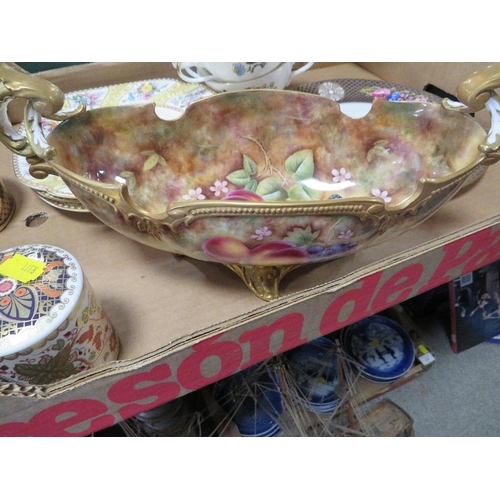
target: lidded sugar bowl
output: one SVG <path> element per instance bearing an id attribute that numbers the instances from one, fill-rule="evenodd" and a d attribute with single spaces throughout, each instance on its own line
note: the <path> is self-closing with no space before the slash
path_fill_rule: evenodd
<path id="1" fill-rule="evenodd" d="M 76 259 L 69 252 L 57 247 L 39 244 L 20 246 L 0 251 L 0 382 L 22 386 L 51 384 L 118 358 L 119 341 L 109 320 Z"/>

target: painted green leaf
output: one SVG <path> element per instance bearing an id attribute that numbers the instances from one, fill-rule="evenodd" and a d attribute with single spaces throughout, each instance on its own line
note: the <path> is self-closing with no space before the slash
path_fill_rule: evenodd
<path id="1" fill-rule="evenodd" d="M 58 339 L 56 343 L 52 346 L 52 350 L 60 350 L 64 348 L 65 344 L 64 340 L 62 339 Z"/>
<path id="2" fill-rule="evenodd" d="M 244 188 L 247 190 L 255 193 L 257 189 L 258 183 L 259 182 L 255 179 L 251 179 L 250 181 L 245 184 Z"/>
<path id="3" fill-rule="evenodd" d="M 240 187 L 244 187 L 250 180 L 250 176 L 248 172 L 243 169 L 241 169 L 230 173 L 226 178 L 229 181 L 235 185 Z"/>
<path id="4" fill-rule="evenodd" d="M 158 159 L 159 164 L 165 167 L 167 166 L 166 160 L 162 157 L 164 156 L 159 156 L 159 161 Z"/>
<path id="5" fill-rule="evenodd" d="M 320 231 L 313 232 L 311 226 L 308 226 L 304 229 L 296 228 L 292 231 L 287 233 L 287 235 L 283 240 L 292 243 L 296 246 L 301 247 L 307 247 L 311 245 L 316 239 L 320 233 Z"/>
<path id="6" fill-rule="evenodd" d="M 257 172 L 257 164 L 249 157 L 245 155 L 243 155 L 243 169 L 250 175 L 255 175 Z"/>
<path id="7" fill-rule="evenodd" d="M 288 191 L 288 195 L 291 201 L 309 201 L 316 200 L 320 199 L 320 192 L 316 190 L 307 187 L 299 183 L 297 183 L 291 187 Z"/>
<path id="8" fill-rule="evenodd" d="M 143 171 L 148 171 L 152 169 L 158 164 L 160 157 L 159 155 L 155 153 L 150 156 L 149 157 L 146 161 L 143 166 Z"/>
<path id="9" fill-rule="evenodd" d="M 370 163 L 375 156 L 382 157 L 386 157 L 390 155 L 389 151 L 386 149 L 386 145 L 390 142 L 387 140 L 380 140 L 376 142 L 375 142 L 374 146 L 367 154 L 367 159 Z"/>
<path id="10" fill-rule="evenodd" d="M 135 187 L 136 183 L 135 173 L 133 172 L 127 171 L 123 171 L 119 174 L 122 178 L 126 179 L 127 185 L 131 188 Z"/>
<path id="11" fill-rule="evenodd" d="M 145 151 L 142 151 L 140 154 L 144 156 L 148 156 L 148 157 L 154 154 L 155 154 L 157 153 L 153 150 L 149 150 Z"/>
<path id="12" fill-rule="evenodd" d="M 296 180 L 300 180 L 312 177 L 314 172 L 314 166 L 313 151 L 310 149 L 307 149 L 296 152 L 286 159 L 285 163 L 285 167 L 286 171 L 293 175 Z"/>
<path id="13" fill-rule="evenodd" d="M 134 172 L 128 171 L 121 171 L 119 175 L 125 179 L 134 178 L 135 176 Z"/>
<path id="14" fill-rule="evenodd" d="M 267 201 L 279 201 L 286 200 L 288 196 L 286 190 L 282 186 L 280 182 L 276 178 L 270 177 L 262 180 L 257 186 L 256 193 L 261 196 Z"/>

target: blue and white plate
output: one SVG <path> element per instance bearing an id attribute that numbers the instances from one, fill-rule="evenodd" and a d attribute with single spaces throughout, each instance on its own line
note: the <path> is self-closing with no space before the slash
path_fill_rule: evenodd
<path id="1" fill-rule="evenodd" d="M 407 331 L 398 323 L 383 316 L 373 315 L 352 325 L 346 329 L 342 341 L 343 346 L 347 353 L 353 360 L 360 371 L 360 375 L 374 382 L 388 382 L 396 380 L 405 374 L 413 366 L 415 358 L 415 350 L 413 342 Z"/>
<path id="2" fill-rule="evenodd" d="M 281 414 L 284 410 L 284 406 L 281 393 L 275 375 L 263 365 L 257 365 L 230 376 L 220 381 L 215 384 L 213 393 L 216 400 L 232 419 L 243 437 L 272 437 L 282 435 L 282 430 L 278 422 Z"/>
<path id="3" fill-rule="evenodd" d="M 296 385 L 296 390 L 305 407 L 318 413 L 331 413 L 339 403 L 339 398 L 335 392 L 339 383 L 337 365 L 337 357 L 334 343 L 326 338 L 321 337 L 290 351 L 285 355 L 290 375 Z"/>

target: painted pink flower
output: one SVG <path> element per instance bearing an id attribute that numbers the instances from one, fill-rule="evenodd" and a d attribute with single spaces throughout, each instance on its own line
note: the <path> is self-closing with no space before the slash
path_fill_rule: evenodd
<path id="1" fill-rule="evenodd" d="M 391 90 L 387 88 L 378 88 L 373 90 L 370 94 L 373 98 L 378 99 L 385 99 L 391 94 Z"/>
<path id="2" fill-rule="evenodd" d="M 227 193 L 228 192 L 227 181 L 223 181 L 217 180 L 214 183 L 214 185 L 210 187 L 210 191 L 214 192 L 215 196 L 219 196 L 223 193 Z"/>
<path id="3" fill-rule="evenodd" d="M 187 195 L 183 195 L 183 199 L 186 200 L 190 201 L 203 200 L 205 199 L 205 195 L 202 194 L 202 190 L 199 186 L 198 188 L 189 190 Z"/>
<path id="4" fill-rule="evenodd" d="M 347 180 L 351 179 L 351 174 L 347 172 L 345 168 L 341 168 L 340 170 L 336 169 L 332 169 L 331 174 L 332 172 L 333 178 L 333 182 L 337 183 L 346 181 Z"/>
<path id="5" fill-rule="evenodd" d="M 371 193 L 373 196 L 382 198 L 386 203 L 390 203 L 392 201 L 392 197 L 389 196 L 387 191 L 386 190 L 382 191 L 380 189 L 376 188 L 374 189 L 372 189 Z"/>
<path id="6" fill-rule="evenodd" d="M 354 235 L 353 231 L 352 231 L 349 229 L 345 231 L 341 231 L 338 235 L 338 238 L 341 239 L 349 239 L 353 237 Z"/>
<path id="7" fill-rule="evenodd" d="M 13 279 L 7 277 L 0 280 L 0 297 L 6 296 L 10 294 L 12 291 L 16 289 L 17 285 L 17 281 Z"/>
<path id="8" fill-rule="evenodd" d="M 273 233 L 267 228 L 269 227 L 265 226 L 263 228 L 255 230 L 255 235 L 254 233 L 251 237 L 252 239 L 261 240 L 265 237 L 268 236 L 269 236 Z"/>

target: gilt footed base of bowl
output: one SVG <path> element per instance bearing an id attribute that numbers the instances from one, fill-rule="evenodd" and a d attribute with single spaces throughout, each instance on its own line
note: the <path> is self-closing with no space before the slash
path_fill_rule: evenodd
<path id="1" fill-rule="evenodd" d="M 279 298 L 279 285 L 283 277 L 293 270 L 299 267 L 300 264 L 277 266 L 243 265 L 234 264 L 224 264 L 230 269 L 236 273 L 245 283 L 250 290 L 259 298 L 266 301 L 270 301 Z"/>

